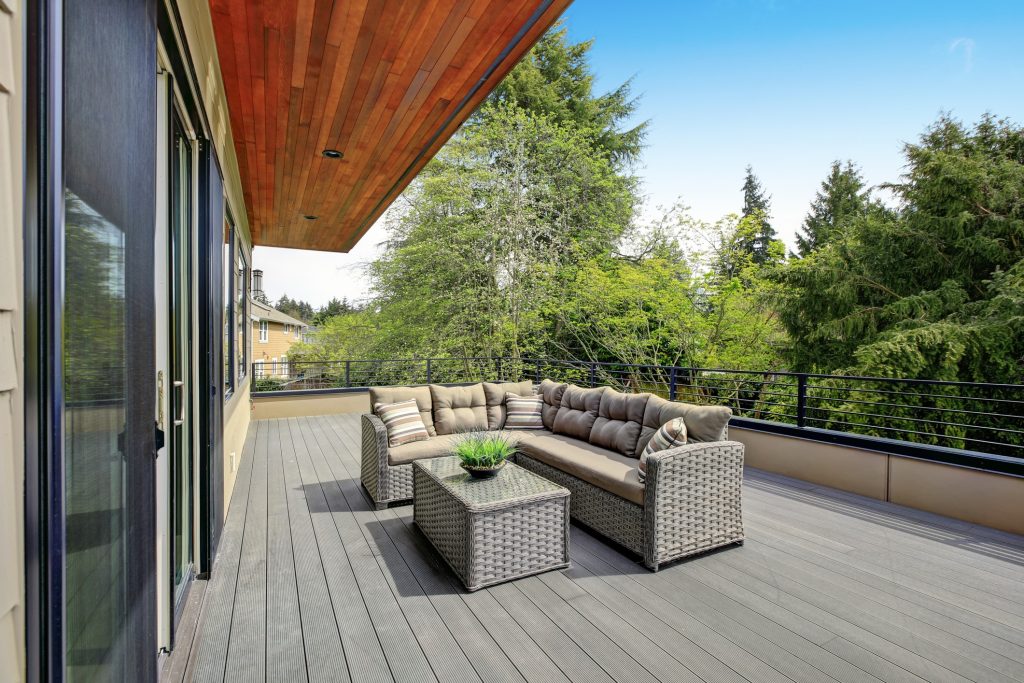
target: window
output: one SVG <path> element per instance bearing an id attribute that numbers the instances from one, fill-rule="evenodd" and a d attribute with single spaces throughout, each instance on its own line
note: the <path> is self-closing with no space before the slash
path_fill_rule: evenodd
<path id="1" fill-rule="evenodd" d="M 284 333 L 287 337 L 291 330 L 291 326 L 285 323 L 284 328 Z"/>
<path id="2" fill-rule="evenodd" d="M 235 239 L 235 287 L 234 296 L 236 328 L 236 347 L 235 351 L 236 363 L 236 376 L 239 383 L 246 377 L 249 333 L 250 328 L 248 306 L 248 267 L 243 250 L 241 240 Z"/>
<path id="3" fill-rule="evenodd" d="M 294 326 L 293 331 L 293 335 L 298 338 L 300 335 L 301 328 L 298 326 Z"/>
<path id="4" fill-rule="evenodd" d="M 256 379 L 260 379 L 264 377 L 264 360 L 256 360 L 254 363 L 254 376 Z"/>
<path id="5" fill-rule="evenodd" d="M 287 378 L 289 375 L 288 359 L 287 355 L 282 355 L 280 359 L 280 374 Z"/>
<path id="6" fill-rule="evenodd" d="M 230 217 L 225 214 L 222 254 L 223 280 L 222 284 L 223 316 L 223 357 L 222 378 L 225 397 L 230 396 L 234 387 L 234 376 L 232 371 L 234 354 L 234 336 L 232 332 L 234 322 L 233 285 L 233 250 L 234 230 Z"/>
<path id="7" fill-rule="evenodd" d="M 260 343 L 265 343 L 268 341 L 269 331 L 269 322 L 265 320 L 261 320 L 259 323 L 259 339 Z"/>

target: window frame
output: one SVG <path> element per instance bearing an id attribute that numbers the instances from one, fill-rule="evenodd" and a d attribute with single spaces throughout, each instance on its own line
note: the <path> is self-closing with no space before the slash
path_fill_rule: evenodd
<path id="1" fill-rule="evenodd" d="M 269 339 L 269 321 L 265 320 L 258 320 L 258 335 L 259 343 L 268 343 Z"/>
<path id="2" fill-rule="evenodd" d="M 236 235 L 234 252 L 235 256 L 233 272 L 235 276 L 236 288 L 233 301 L 241 306 L 241 310 L 235 310 L 235 335 L 242 348 L 235 350 L 235 362 L 237 366 L 235 372 L 236 386 L 240 386 L 249 375 L 248 364 L 250 357 L 250 352 L 248 348 L 251 337 L 251 325 L 249 321 L 249 289 L 250 265 L 243 249 L 241 240 Z M 241 292 L 236 290 L 239 283 L 241 287 Z"/>
<path id="3" fill-rule="evenodd" d="M 234 394 L 237 379 L 235 369 L 237 336 L 235 330 L 236 319 L 235 314 L 236 302 L 235 291 L 236 279 L 235 266 L 235 244 L 237 231 L 230 210 L 225 210 L 223 239 L 221 256 L 223 269 L 222 295 L 225 299 L 222 306 L 224 345 L 223 352 L 225 356 L 220 369 L 223 385 L 223 398 L 225 402 Z"/>

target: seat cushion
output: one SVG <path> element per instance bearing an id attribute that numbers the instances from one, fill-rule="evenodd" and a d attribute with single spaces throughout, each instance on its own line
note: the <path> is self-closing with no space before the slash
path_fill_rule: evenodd
<path id="1" fill-rule="evenodd" d="M 560 407 L 555 415 L 552 431 L 556 433 L 574 437 L 588 442 L 591 430 L 597 418 L 602 395 L 607 387 L 600 387 L 587 389 L 574 385 L 568 385 L 564 390 Z"/>
<path id="2" fill-rule="evenodd" d="M 429 385 L 434 409 L 434 425 L 438 435 L 454 434 L 464 432 L 488 430 L 488 422 L 485 393 L 481 383 L 472 385 L 448 387 L 439 385 Z"/>
<path id="3" fill-rule="evenodd" d="M 646 393 L 628 394 L 613 390 L 609 388 L 602 393 L 597 417 L 592 428 L 588 439 L 590 443 L 613 450 L 625 456 L 634 457 L 637 443 L 642 429 L 644 415 L 647 403 L 651 395 Z"/>
<path id="4" fill-rule="evenodd" d="M 423 422 L 430 436 L 436 435 L 432 412 L 432 397 L 428 386 L 395 386 L 391 387 L 370 387 L 369 390 L 371 407 L 377 404 L 391 404 L 415 398 Z"/>
<path id="5" fill-rule="evenodd" d="M 419 459 L 440 457 L 449 455 L 452 444 L 457 435 L 450 434 L 435 436 L 423 441 L 413 442 L 390 448 L 388 452 L 388 465 L 394 465 L 407 464 Z"/>
<path id="6" fill-rule="evenodd" d="M 726 438 L 728 424 L 732 414 L 731 409 L 723 406 L 705 406 L 669 401 L 657 396 L 652 396 L 648 401 L 645 411 L 642 430 L 636 446 L 636 457 L 640 457 L 644 449 L 655 433 L 664 423 L 681 416 L 686 424 L 688 442 L 699 442 L 720 441 Z"/>
<path id="7" fill-rule="evenodd" d="M 545 433 L 536 434 L 520 443 L 519 449 L 526 455 L 578 478 L 613 494 L 640 505 L 644 503 L 644 486 L 639 477 L 636 460 L 618 453 L 566 435 Z"/>
<path id="8" fill-rule="evenodd" d="M 531 396 L 534 392 L 532 382 L 528 381 L 518 382 L 496 383 L 487 382 L 483 383 L 487 412 L 488 430 L 499 430 L 503 428 L 505 423 L 507 414 L 505 399 L 507 392 L 521 396 Z"/>
<path id="9" fill-rule="evenodd" d="M 418 410 L 416 399 L 411 399 L 391 404 L 374 404 L 374 413 L 382 420 L 387 432 L 389 447 L 396 447 L 411 442 L 423 441 L 430 438 Z"/>
<path id="10" fill-rule="evenodd" d="M 459 437 L 458 433 L 432 437 L 426 440 L 408 443 L 403 445 L 388 449 L 388 464 L 393 466 L 407 464 L 419 459 L 439 457 L 451 455 L 451 448 L 454 442 Z M 517 431 L 512 435 L 508 432 L 498 432 L 520 443 L 530 440 L 543 434 L 550 435 L 550 432 L 544 431 Z"/>
<path id="11" fill-rule="evenodd" d="M 539 386 L 538 392 L 542 397 L 544 401 L 544 406 L 542 414 L 542 420 L 546 429 L 551 430 L 565 390 L 568 385 L 564 383 L 558 383 L 548 379 L 544 379 Z"/>

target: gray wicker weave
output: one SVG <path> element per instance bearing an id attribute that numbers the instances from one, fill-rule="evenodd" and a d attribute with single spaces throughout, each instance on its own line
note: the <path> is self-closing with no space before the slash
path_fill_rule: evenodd
<path id="1" fill-rule="evenodd" d="M 571 516 L 643 558 L 644 564 L 655 572 L 664 563 L 731 544 L 744 542 L 741 501 L 744 444 L 730 441 L 693 442 L 658 453 L 648 459 L 644 504 L 638 505 L 521 453 L 515 457 L 517 464 L 571 490 Z M 362 482 L 379 509 L 390 503 L 407 501 L 413 496 L 412 465 L 388 466 L 386 429 L 375 415 L 363 415 Z"/>
<path id="2" fill-rule="evenodd" d="M 414 485 L 414 519 L 421 530 L 470 591 L 533 574 L 569 566 L 569 491 L 510 462 L 492 479 L 474 480 L 461 468 L 457 457 L 442 457 L 415 461 L 412 465 Z"/>
<path id="3" fill-rule="evenodd" d="M 519 465 L 570 489 L 572 517 L 642 557 L 645 565 L 655 571 L 664 563 L 727 545 L 741 543 L 744 539 L 741 504 L 743 461 L 743 443 L 728 441 L 693 443 L 656 453 L 648 458 L 644 504 L 640 506 L 520 453 L 515 458 Z"/>

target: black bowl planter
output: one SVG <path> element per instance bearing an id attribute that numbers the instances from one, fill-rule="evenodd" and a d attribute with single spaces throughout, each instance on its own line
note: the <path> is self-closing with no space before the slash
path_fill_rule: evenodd
<path id="1" fill-rule="evenodd" d="M 505 461 L 503 461 L 499 464 L 492 467 L 476 467 L 464 465 L 460 466 L 471 475 L 471 477 L 478 479 L 488 479 L 496 476 L 505 465 Z"/>

